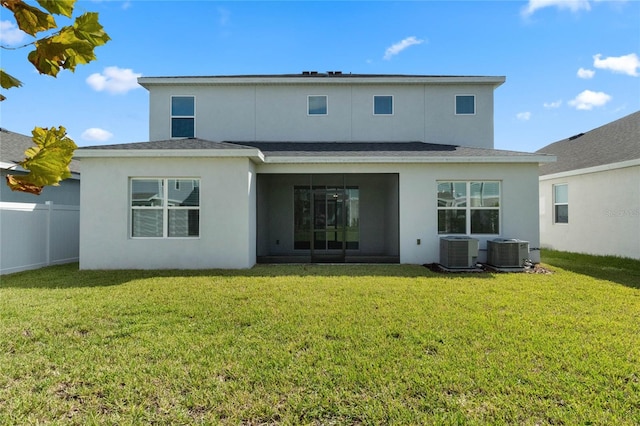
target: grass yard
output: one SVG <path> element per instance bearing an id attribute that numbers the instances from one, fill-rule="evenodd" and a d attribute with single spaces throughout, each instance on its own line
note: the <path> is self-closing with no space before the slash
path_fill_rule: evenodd
<path id="1" fill-rule="evenodd" d="M 74 264 L 3 276 L 0 282 L 0 424 L 309 424 L 313 425 L 390 424 L 549 424 L 640 425 L 640 262 L 544 251 L 543 259 L 554 274 L 437 274 L 423 267 L 400 265 L 313 265 L 259 266 L 247 271 L 78 271 Z"/>

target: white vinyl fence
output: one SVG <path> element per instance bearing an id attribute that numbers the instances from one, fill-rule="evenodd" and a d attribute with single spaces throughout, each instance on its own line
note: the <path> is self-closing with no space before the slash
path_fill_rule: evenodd
<path id="1" fill-rule="evenodd" d="M 60 264 L 79 261 L 79 206 L 61 205 L 55 205 L 49 202 L 43 204 L 0 202 L 0 275 L 43 267 L 49 265 Z"/>

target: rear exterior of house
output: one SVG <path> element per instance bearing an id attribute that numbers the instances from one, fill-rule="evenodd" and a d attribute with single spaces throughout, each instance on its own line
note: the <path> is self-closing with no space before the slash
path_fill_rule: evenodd
<path id="1" fill-rule="evenodd" d="M 532 261 L 539 260 L 538 196 L 537 192 L 538 164 L 550 159 L 542 155 L 493 150 L 493 91 L 504 82 L 504 77 L 468 77 L 319 74 L 308 72 L 299 75 L 141 78 L 140 83 L 150 91 L 150 142 L 83 148 L 78 152 L 83 168 L 81 234 L 81 269 L 144 268 L 249 268 L 257 262 L 383 262 L 420 264 L 438 262 L 441 236 L 469 236 L 480 240 L 479 261 L 486 260 L 486 241 L 497 238 L 515 238 L 530 241 Z"/>
<path id="2" fill-rule="evenodd" d="M 540 166 L 541 247 L 558 250 L 599 255 L 610 255 L 640 259 L 640 111 L 631 114 L 597 128 L 548 145 L 538 151 L 557 156 L 557 162 Z"/>

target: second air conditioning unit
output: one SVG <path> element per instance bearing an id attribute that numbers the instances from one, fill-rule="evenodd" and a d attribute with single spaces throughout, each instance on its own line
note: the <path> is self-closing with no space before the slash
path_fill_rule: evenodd
<path id="1" fill-rule="evenodd" d="M 500 267 L 524 267 L 525 261 L 529 259 L 529 242 L 516 239 L 495 239 L 487 242 L 487 257 L 488 255 L 487 263 L 493 266 Z"/>
<path id="2" fill-rule="evenodd" d="M 440 264 L 447 268 L 474 268 L 477 260 L 479 245 L 479 241 L 476 239 L 468 237 L 442 237 L 440 240 Z"/>

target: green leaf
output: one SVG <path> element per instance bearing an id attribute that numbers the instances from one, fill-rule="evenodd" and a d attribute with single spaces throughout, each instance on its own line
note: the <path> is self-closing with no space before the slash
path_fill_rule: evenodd
<path id="1" fill-rule="evenodd" d="M 58 27 L 52 15 L 48 14 L 33 6 L 31 6 L 20 0 L 3 0 L 2 5 L 12 11 L 13 13 L 19 28 L 26 33 L 34 36 L 39 32 L 49 30 Z"/>
<path id="2" fill-rule="evenodd" d="M 65 128 L 61 126 L 57 128 L 41 128 L 37 127 L 32 131 L 33 139 L 35 146 L 28 149 L 25 153 L 26 158 L 18 164 L 31 172 L 24 176 L 7 175 L 7 182 L 12 190 L 39 194 L 43 187 L 47 185 L 58 186 L 60 181 L 71 176 L 69 166 L 74 152 L 77 147 L 73 140 L 67 137 Z"/>
<path id="3" fill-rule="evenodd" d="M 22 82 L 14 77 L 5 72 L 4 70 L 0 69 L 0 86 L 5 89 L 9 89 L 13 87 L 20 87 L 22 86 Z"/>
<path id="4" fill-rule="evenodd" d="M 76 0 L 37 0 L 38 4 L 52 14 L 62 15 L 67 17 L 71 17 L 73 12 L 74 6 Z"/>
<path id="5" fill-rule="evenodd" d="M 28 59 L 40 73 L 50 75 L 55 77 L 61 69 L 75 70 L 76 65 L 88 63 L 96 59 L 94 51 L 95 47 L 105 44 L 110 39 L 98 21 L 98 13 L 85 13 L 76 19 L 73 26 L 63 27 L 58 33 L 46 38 L 39 40 L 35 43 L 36 49 L 28 54 Z"/>

